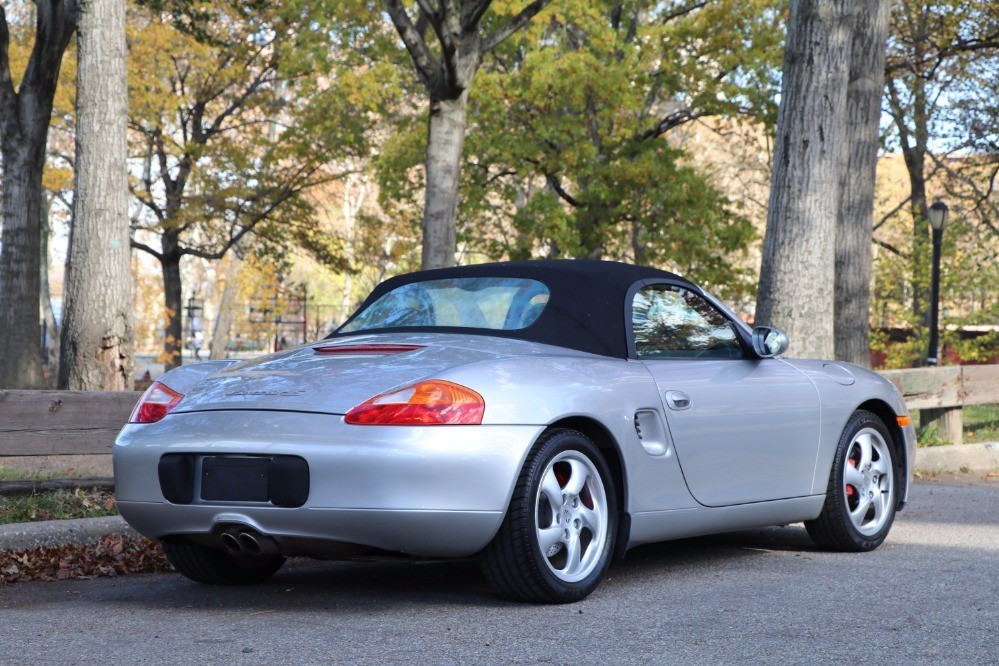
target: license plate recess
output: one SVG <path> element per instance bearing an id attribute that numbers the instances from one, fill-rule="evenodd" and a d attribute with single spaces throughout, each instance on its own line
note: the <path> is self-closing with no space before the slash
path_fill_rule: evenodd
<path id="1" fill-rule="evenodd" d="M 203 458 L 201 480 L 201 499 L 208 501 L 236 501 L 267 502 L 269 498 L 269 475 L 270 459 L 263 457 L 222 457 L 208 456 Z"/>

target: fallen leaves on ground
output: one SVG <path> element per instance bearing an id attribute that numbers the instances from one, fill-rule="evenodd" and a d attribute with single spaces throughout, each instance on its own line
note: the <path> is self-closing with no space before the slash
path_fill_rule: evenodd
<path id="1" fill-rule="evenodd" d="M 73 578 L 94 578 L 100 576 L 113 576 L 131 573 L 143 573 L 169 571 L 171 567 L 159 543 L 148 539 L 125 536 L 103 536 L 99 542 L 81 546 L 68 545 L 55 547 L 40 547 L 32 550 L 18 551 L 0 550 L 0 584 L 38 580 L 63 580 Z"/>

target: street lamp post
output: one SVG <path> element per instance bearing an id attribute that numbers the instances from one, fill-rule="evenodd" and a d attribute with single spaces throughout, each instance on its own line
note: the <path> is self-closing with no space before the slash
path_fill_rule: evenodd
<path id="1" fill-rule="evenodd" d="M 932 228 L 932 265 L 930 338 L 926 364 L 932 366 L 938 365 L 938 355 L 939 339 L 938 335 L 939 321 L 939 291 L 942 233 L 946 224 L 949 209 L 947 205 L 938 199 L 929 207 L 928 214 L 930 224 Z"/>

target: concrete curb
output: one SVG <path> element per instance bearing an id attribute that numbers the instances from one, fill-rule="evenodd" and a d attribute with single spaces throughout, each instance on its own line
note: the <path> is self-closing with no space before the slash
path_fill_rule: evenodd
<path id="1" fill-rule="evenodd" d="M 957 471 L 963 468 L 969 468 L 974 471 L 999 469 L 999 442 L 989 442 L 991 443 L 951 445 L 935 447 L 925 447 L 917 449 L 916 460 L 916 470 L 927 470 L 936 469 Z"/>
<path id="2" fill-rule="evenodd" d="M 119 516 L 67 520 L 58 520 L 0 525 L 0 550 L 22 551 L 43 547 L 54 547 L 66 545 L 83 545 L 97 542 L 105 535 L 138 537 L 139 535 Z"/>

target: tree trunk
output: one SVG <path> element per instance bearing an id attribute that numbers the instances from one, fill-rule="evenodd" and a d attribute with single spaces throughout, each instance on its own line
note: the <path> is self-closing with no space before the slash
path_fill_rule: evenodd
<path id="1" fill-rule="evenodd" d="M 74 209 L 70 269 L 65 281 L 65 305 L 59 387 L 71 390 L 131 390 L 133 386 L 134 350 L 126 160 L 127 91 L 125 21 L 125 0 L 87 0 L 83 3 L 78 26 L 77 119 Z"/>
<path id="2" fill-rule="evenodd" d="M 466 88 L 456 99 L 432 100 L 430 107 L 429 129 L 426 159 L 426 188 L 423 227 L 422 254 L 422 269 L 447 267 L 455 265 L 456 231 L 459 178 L 466 121 L 468 92 Z"/>
<path id="3" fill-rule="evenodd" d="M 164 342 L 164 363 L 166 371 L 180 366 L 183 362 L 181 357 L 183 341 L 182 336 L 182 282 L 180 270 L 180 264 L 182 256 L 178 250 L 178 241 L 170 235 L 163 235 L 163 253 L 160 259 L 163 278 L 166 315 Z"/>
<path id="4" fill-rule="evenodd" d="M 0 388 L 15 389 L 36 389 L 44 387 L 41 358 L 40 297 L 40 263 L 41 243 L 40 232 L 42 185 L 41 179 L 44 160 L 47 129 L 45 125 L 40 139 L 33 137 L 19 143 L 15 137 L 3 136 L 3 163 L 2 186 L 3 221 L 2 250 L 0 254 L 0 368 Z"/>
<path id="5" fill-rule="evenodd" d="M 835 282 L 835 358 L 866 367 L 870 366 L 870 295 L 873 215 L 882 91 L 884 84 L 884 64 L 891 3 L 887 0 L 858 0 L 850 57 L 850 78 L 847 92 L 846 163 L 841 184 L 841 199 L 836 237 Z"/>
<path id="6" fill-rule="evenodd" d="M 47 138 L 62 57 L 76 27 L 77 7 L 73 0 L 39 0 L 36 4 L 36 25 L 32 50 L 19 85 L 15 91 L 10 68 L 9 52 L 10 32 L 4 7 L 0 4 L 0 150 L 3 160 L 2 189 L 2 250 L 0 254 L 0 388 L 41 388 L 43 384 L 41 361 L 40 278 L 42 174 L 46 156 Z"/>
<path id="7" fill-rule="evenodd" d="M 846 92 L 849 76 L 853 0 L 795 0 L 791 5 L 776 137 L 774 165 L 755 321 L 783 329 L 789 335 L 793 356 L 831 358 L 834 354 L 834 280 L 836 231 L 840 189 L 839 178 L 844 159 Z"/>
<path id="8" fill-rule="evenodd" d="M 45 340 L 46 347 L 43 351 L 43 357 L 46 361 L 48 370 L 45 383 L 47 388 L 55 388 L 58 376 L 59 360 L 60 332 L 53 310 L 49 277 L 49 241 L 51 234 L 51 228 L 49 219 L 50 211 L 50 197 L 46 194 L 42 197 L 41 206 L 40 292 L 42 315 L 42 324 L 46 333 Z"/>
<path id="9" fill-rule="evenodd" d="M 233 252 L 229 257 L 223 290 L 218 306 L 216 318 L 210 345 L 209 358 L 214 361 L 228 358 L 227 346 L 229 342 L 236 296 L 238 292 L 238 278 L 243 261 Z"/>

